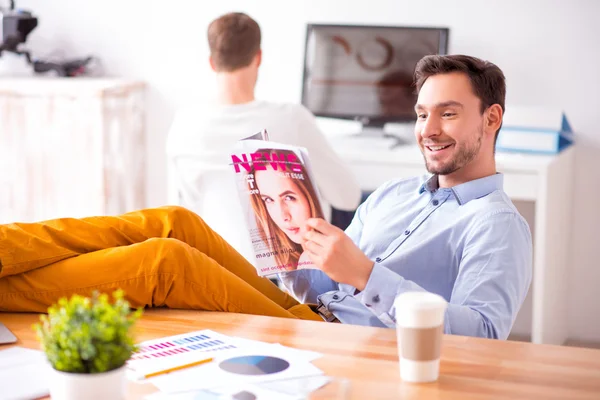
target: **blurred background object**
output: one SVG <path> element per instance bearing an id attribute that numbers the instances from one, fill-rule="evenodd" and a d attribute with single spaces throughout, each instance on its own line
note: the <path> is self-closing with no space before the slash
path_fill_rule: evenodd
<path id="1" fill-rule="evenodd" d="M 69 59 L 60 61 L 56 60 L 45 60 L 34 58 L 28 50 L 23 49 L 21 45 L 25 43 L 29 34 L 38 26 L 38 19 L 29 11 L 19 9 L 15 9 L 15 4 L 14 0 L 10 0 L 10 7 L 7 9 L 0 8 L 0 58 L 4 52 L 13 53 L 24 57 L 35 73 L 45 73 L 52 72 L 61 77 L 74 77 L 86 74 L 89 65 L 94 58 L 90 56 L 79 59 Z"/>

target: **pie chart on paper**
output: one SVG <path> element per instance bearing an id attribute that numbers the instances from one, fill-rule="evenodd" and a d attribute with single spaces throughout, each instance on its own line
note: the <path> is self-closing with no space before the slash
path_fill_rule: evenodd
<path id="1" fill-rule="evenodd" d="M 288 361 L 276 357 L 252 355 L 254 356 L 242 356 L 228 359 L 223 361 L 219 364 L 219 368 L 230 373 L 242 375 L 267 375 L 282 372 L 289 368 L 290 364 Z"/>

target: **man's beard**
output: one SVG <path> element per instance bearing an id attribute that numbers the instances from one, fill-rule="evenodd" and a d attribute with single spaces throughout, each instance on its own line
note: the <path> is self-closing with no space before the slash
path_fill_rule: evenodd
<path id="1" fill-rule="evenodd" d="M 483 133 L 483 129 L 479 128 L 479 134 L 475 141 L 471 143 L 464 143 L 460 146 L 455 142 L 456 150 L 456 155 L 447 163 L 435 166 L 430 164 L 424 153 L 424 157 L 427 171 L 432 174 L 441 175 L 448 175 L 458 170 L 468 164 L 475 159 L 478 154 L 481 147 Z"/>

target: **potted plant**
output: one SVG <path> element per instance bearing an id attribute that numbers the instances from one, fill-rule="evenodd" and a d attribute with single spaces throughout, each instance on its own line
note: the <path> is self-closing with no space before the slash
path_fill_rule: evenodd
<path id="1" fill-rule="evenodd" d="M 99 399 L 121 399 L 125 397 L 126 387 L 125 364 L 136 349 L 131 331 L 132 326 L 142 313 L 142 309 L 133 312 L 120 289 L 113 293 L 114 302 L 110 303 L 108 294 L 94 293 L 91 298 L 73 294 L 72 299 L 63 298 L 48 309 L 48 314 L 40 317 L 41 322 L 34 326 L 43 349 L 53 369 L 53 375 L 50 380 L 50 392 L 52 399 L 62 400 Z"/>

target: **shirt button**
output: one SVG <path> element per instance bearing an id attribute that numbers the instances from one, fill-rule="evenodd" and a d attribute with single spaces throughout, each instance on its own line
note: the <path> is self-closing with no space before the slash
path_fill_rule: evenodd
<path id="1" fill-rule="evenodd" d="M 340 297 L 336 294 L 335 294 L 331 297 L 335 300 L 338 300 L 339 298 Z"/>
<path id="2" fill-rule="evenodd" d="M 381 259 L 382 258 L 378 257 L 374 260 L 379 263 L 380 261 L 381 263 Z"/>
<path id="3" fill-rule="evenodd" d="M 374 303 L 378 303 L 380 300 L 380 299 L 379 295 L 375 295 L 372 299 L 372 300 Z"/>
<path id="4" fill-rule="evenodd" d="M 434 205 L 432 206 L 436 206 L 440 203 L 439 202 L 438 200 L 433 200 L 432 204 Z"/>
<path id="5" fill-rule="evenodd" d="M 405 230 L 404 233 L 405 235 L 409 235 L 410 234 L 410 230 Z"/>

